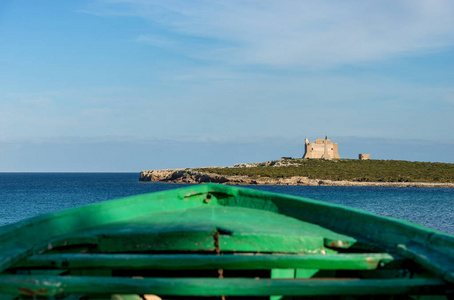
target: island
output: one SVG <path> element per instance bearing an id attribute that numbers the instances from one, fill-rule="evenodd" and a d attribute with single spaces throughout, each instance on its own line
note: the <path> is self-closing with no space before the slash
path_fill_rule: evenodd
<path id="1" fill-rule="evenodd" d="M 376 160 L 332 159 L 328 160 L 320 159 L 297 159 L 284 158 L 276 160 L 259 163 L 251 163 L 237 164 L 231 167 L 214 167 L 158 170 L 145 170 L 140 173 L 139 181 L 148 181 L 178 183 L 215 183 L 235 185 L 297 185 L 320 186 L 375 186 L 408 187 L 433 187 L 454 188 L 454 164 L 431 162 L 417 162 L 394 160 Z"/>

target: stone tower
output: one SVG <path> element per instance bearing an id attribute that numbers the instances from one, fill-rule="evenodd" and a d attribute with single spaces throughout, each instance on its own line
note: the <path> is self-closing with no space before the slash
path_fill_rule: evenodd
<path id="1" fill-rule="evenodd" d="M 338 143 L 332 143 L 325 135 L 325 139 L 319 139 L 314 142 L 316 143 L 310 143 L 306 136 L 305 143 L 305 153 L 303 158 L 322 159 L 340 159 L 338 152 Z"/>

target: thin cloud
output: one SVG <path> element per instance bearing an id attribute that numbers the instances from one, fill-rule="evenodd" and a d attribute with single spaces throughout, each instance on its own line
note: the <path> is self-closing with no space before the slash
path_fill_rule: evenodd
<path id="1" fill-rule="evenodd" d="M 41 106 L 47 106 L 51 105 L 54 101 L 52 95 L 48 93 L 47 93 L 43 95 L 38 95 L 31 93 L 7 93 L 5 96 L 4 100 L 11 102 L 18 102 L 22 104 L 28 105 Z"/>
<path id="2" fill-rule="evenodd" d="M 158 46 L 172 46 L 179 45 L 180 54 L 201 59 L 217 60 L 234 65 L 238 64 L 265 65 L 279 67 L 331 67 L 341 65 L 368 62 L 438 50 L 454 45 L 454 2 L 446 0 L 414 1 L 299 1 L 248 0 L 216 1 L 201 0 L 197 1 L 185 1 L 99 0 L 94 2 L 84 11 L 96 15 L 133 16 L 148 19 L 155 25 L 173 34 L 147 33 L 137 38 L 138 42 L 149 41 Z M 200 39 L 185 39 L 181 37 L 196 38 Z M 152 26 L 147 30 L 153 31 Z"/>
<path id="3" fill-rule="evenodd" d="M 141 35 L 136 38 L 136 41 L 140 43 L 150 44 L 156 46 L 166 48 L 176 48 L 177 44 L 176 42 L 168 38 L 163 37 L 158 35 L 148 34 L 144 35 Z"/>

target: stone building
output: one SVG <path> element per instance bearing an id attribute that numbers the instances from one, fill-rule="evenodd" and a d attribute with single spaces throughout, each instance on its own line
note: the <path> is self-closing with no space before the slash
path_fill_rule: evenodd
<path id="1" fill-rule="evenodd" d="M 325 139 L 319 139 L 314 142 L 316 143 L 309 143 L 307 136 L 305 142 L 305 153 L 303 158 L 322 159 L 340 159 L 338 152 L 338 143 L 332 143 L 326 136 Z"/>
<path id="2" fill-rule="evenodd" d="M 370 154 L 359 154 L 359 160 L 370 160 Z"/>

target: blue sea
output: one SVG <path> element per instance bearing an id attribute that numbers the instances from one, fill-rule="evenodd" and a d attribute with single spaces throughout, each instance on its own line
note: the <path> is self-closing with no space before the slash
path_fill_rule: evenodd
<path id="1" fill-rule="evenodd" d="M 44 213 L 137 194 L 147 193 L 182 187 L 188 185 L 148 182 L 139 182 L 139 173 L 0 173 L 0 226 L 15 222 Z M 454 235 L 454 189 L 432 188 L 357 187 L 325 187 L 303 186 L 247 186 L 250 188 L 305 197 L 361 209 L 380 215 L 403 219 Z"/>

